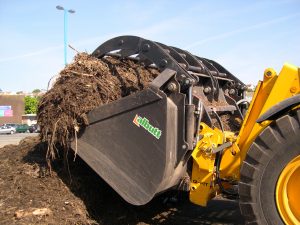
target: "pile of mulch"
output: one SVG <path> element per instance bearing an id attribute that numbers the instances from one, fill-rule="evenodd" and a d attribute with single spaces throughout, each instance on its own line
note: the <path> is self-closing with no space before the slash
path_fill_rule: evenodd
<path id="1" fill-rule="evenodd" d="M 75 194 L 71 192 L 68 188 L 57 175 L 55 170 L 50 177 L 45 158 L 46 150 L 46 146 L 40 142 L 39 137 L 29 137 L 22 140 L 19 145 L 8 145 L 0 149 L 0 224 L 90 224 L 95 224 L 94 220 L 88 218 L 86 207 L 81 199 L 77 198 Z"/>
<path id="2" fill-rule="evenodd" d="M 39 137 L 29 137 L 22 140 L 19 145 L 8 145 L 0 149 L 0 225 L 15 225 L 40 224 L 55 225 L 59 224 L 94 225 L 175 225 L 189 224 L 191 225 L 202 224 L 244 224 L 238 206 L 237 202 L 221 200 L 210 201 L 207 208 L 199 207 L 189 202 L 187 193 L 173 192 L 167 192 L 158 196 L 146 205 L 137 207 L 127 203 L 94 172 L 84 161 L 77 157 L 75 161 L 71 160 L 74 156 L 71 150 L 69 156 L 71 178 L 63 169 L 63 161 L 59 159 L 54 160 L 52 173 L 50 176 L 45 157 L 47 146 L 40 142 Z"/>
<path id="3" fill-rule="evenodd" d="M 77 133 L 89 123 L 85 114 L 99 106 L 103 105 L 134 93 L 147 87 L 152 80 L 158 75 L 158 70 L 147 68 L 129 59 L 122 59 L 111 57 L 106 57 L 99 59 L 85 53 L 80 53 L 75 56 L 74 62 L 66 66 L 60 73 L 54 85 L 41 99 L 38 109 L 38 122 L 41 128 L 41 141 L 48 143 L 47 159 L 54 159 L 57 152 L 55 148 L 57 143 L 65 149 L 69 149 L 71 141 L 77 137 Z"/>

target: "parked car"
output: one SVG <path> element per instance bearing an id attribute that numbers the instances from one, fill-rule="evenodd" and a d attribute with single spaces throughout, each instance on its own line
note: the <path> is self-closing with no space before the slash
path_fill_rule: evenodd
<path id="1" fill-rule="evenodd" d="M 28 133 L 29 131 L 29 126 L 26 124 L 20 124 L 22 125 L 18 125 L 16 128 L 16 132 L 19 133 L 26 133 L 24 132 Z"/>
<path id="2" fill-rule="evenodd" d="M 12 123 L 5 123 L 7 124 L 3 124 L 3 126 L 11 127 L 15 128 L 20 124 Z"/>
<path id="3" fill-rule="evenodd" d="M 30 126 L 29 127 L 29 132 L 32 133 L 39 133 L 40 132 L 40 128 L 39 125 L 35 124 Z"/>
<path id="4" fill-rule="evenodd" d="M 5 126 L 1 126 L 0 129 L 0 134 L 14 134 L 16 131 L 17 130 L 13 127 Z"/>

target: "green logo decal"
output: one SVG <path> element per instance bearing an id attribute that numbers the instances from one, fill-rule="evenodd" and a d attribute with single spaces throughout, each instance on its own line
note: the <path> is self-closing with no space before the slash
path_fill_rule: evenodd
<path id="1" fill-rule="evenodd" d="M 160 139 L 162 132 L 159 128 L 155 127 L 150 124 L 148 119 L 144 117 L 143 118 L 136 114 L 134 119 L 133 122 L 136 126 L 141 127 L 142 127 L 155 137 L 156 139 Z"/>

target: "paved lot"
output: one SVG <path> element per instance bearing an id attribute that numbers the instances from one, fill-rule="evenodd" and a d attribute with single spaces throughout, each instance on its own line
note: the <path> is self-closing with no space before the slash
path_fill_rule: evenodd
<path id="1" fill-rule="evenodd" d="M 28 136 L 36 136 L 39 134 L 35 133 L 17 133 L 15 134 L 10 135 L 4 134 L 0 134 L 0 148 L 1 148 L 6 145 L 11 144 L 18 144 L 19 142 L 19 141 Z"/>

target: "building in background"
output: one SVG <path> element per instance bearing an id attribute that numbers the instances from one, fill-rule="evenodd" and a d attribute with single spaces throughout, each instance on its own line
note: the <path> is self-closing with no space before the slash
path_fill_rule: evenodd
<path id="1" fill-rule="evenodd" d="M 37 124 L 37 115 L 35 114 L 24 114 L 26 115 L 22 115 L 22 124 L 26 124 L 30 126 L 36 124 Z"/>
<path id="2" fill-rule="evenodd" d="M 9 95 L 1 94 L 0 97 L 0 124 L 11 123 L 16 123 L 21 124 L 22 122 L 22 115 L 24 115 L 24 110 L 25 106 L 24 95 Z"/>

